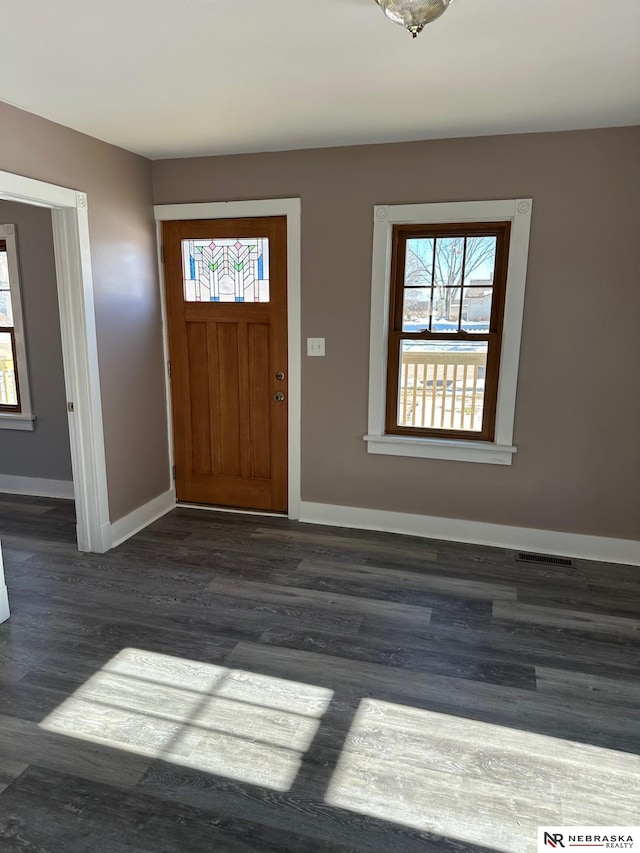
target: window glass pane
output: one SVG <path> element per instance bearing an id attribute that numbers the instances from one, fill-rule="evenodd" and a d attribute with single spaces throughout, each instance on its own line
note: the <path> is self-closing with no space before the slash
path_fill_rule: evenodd
<path id="1" fill-rule="evenodd" d="M 464 253 L 464 237 L 443 237 L 436 240 L 434 279 L 434 306 L 432 332 L 448 332 L 457 331 L 460 312 L 460 296 L 462 281 Z"/>
<path id="2" fill-rule="evenodd" d="M 434 291 L 434 306 L 431 332 L 436 332 L 447 333 L 458 332 L 460 309 L 460 304 L 461 288 L 457 287 L 448 287 Z"/>
<path id="3" fill-rule="evenodd" d="M 8 261 L 6 249 L 0 249 L 0 289 L 5 289 L 9 287 Z"/>
<path id="4" fill-rule="evenodd" d="M 461 329 L 470 332 L 489 332 L 492 300 L 492 290 L 494 279 L 497 240 L 495 236 L 467 237 L 462 303 L 462 318 Z"/>
<path id="5" fill-rule="evenodd" d="M 476 432 L 481 432 L 484 401 L 484 391 L 488 342 L 445 341 L 433 343 L 422 341 L 402 341 L 398 409 L 398 426 Z"/>
<path id="6" fill-rule="evenodd" d="M 469 236 L 467 240 L 464 275 L 464 286 L 492 286 L 494 278 L 497 238 L 493 236 L 483 236 L 477 237 Z"/>
<path id="7" fill-rule="evenodd" d="M 462 321 L 461 326 L 463 330 L 469 332 L 483 333 L 489 332 L 492 303 L 493 290 L 490 286 L 486 288 L 480 287 L 465 288 L 463 289 L 462 312 Z"/>
<path id="8" fill-rule="evenodd" d="M 414 332 L 429 330 L 431 317 L 431 297 L 432 291 L 430 287 L 424 287 L 420 288 L 404 288 L 403 319 L 403 331 Z"/>
<path id="9" fill-rule="evenodd" d="M 18 402 L 15 371 L 15 366 L 13 356 L 12 341 L 12 337 L 10 333 L 0 331 L 0 405 L 6 405 L 17 406 Z"/>
<path id="10" fill-rule="evenodd" d="M 460 316 L 460 299 L 461 287 L 445 287 L 441 288 L 434 288 L 431 324 L 431 332 L 458 332 L 458 320 Z M 409 331 L 407 328 L 402 331 Z"/>
<path id="11" fill-rule="evenodd" d="M 460 287 L 462 281 L 464 250 L 464 237 L 442 237 L 437 239 L 436 244 L 435 270 L 434 281 L 437 288 L 454 287 Z"/>
<path id="12" fill-rule="evenodd" d="M 9 281 L 7 254 L 6 250 L 0 250 L 0 326 L 13 326 L 14 323 Z"/>
<path id="13" fill-rule="evenodd" d="M 428 286 L 432 285 L 433 263 L 434 238 L 410 238 L 406 240 L 405 263 L 405 272 L 404 283 L 405 287 Z"/>
<path id="14" fill-rule="evenodd" d="M 182 241 L 184 290 L 185 300 L 191 302 L 269 302 L 269 238 L 232 238 L 228 239 L 198 239 Z"/>

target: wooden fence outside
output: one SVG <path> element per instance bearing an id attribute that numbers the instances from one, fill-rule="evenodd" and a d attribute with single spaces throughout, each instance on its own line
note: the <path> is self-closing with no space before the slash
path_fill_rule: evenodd
<path id="1" fill-rule="evenodd" d="M 0 360 L 0 405 L 17 405 L 17 392 L 15 376 L 15 371 L 13 361 L 8 359 Z"/>
<path id="2" fill-rule="evenodd" d="M 399 408 L 399 425 L 419 427 L 477 431 L 481 430 L 486 360 L 486 352 L 430 352 L 410 351 L 402 353 Z"/>

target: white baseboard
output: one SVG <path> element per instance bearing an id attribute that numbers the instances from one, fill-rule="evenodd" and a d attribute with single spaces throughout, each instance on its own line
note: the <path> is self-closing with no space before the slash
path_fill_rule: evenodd
<path id="1" fill-rule="evenodd" d="M 640 566 L 640 541 L 628 540 L 519 527 L 463 520 L 309 502 L 302 501 L 300 521 L 325 525 L 392 532 L 428 538 L 476 544 L 600 561 Z"/>
<path id="2" fill-rule="evenodd" d="M 103 526 L 103 535 L 104 551 L 116 547 L 176 507 L 176 497 L 174 489 L 170 489 L 122 518 L 110 524 Z"/>
<path id="3" fill-rule="evenodd" d="M 5 493 L 53 498 L 74 499 L 74 485 L 72 481 L 57 480 L 7 475 L 0 474 L 0 493 Z"/>
<path id="4" fill-rule="evenodd" d="M 1 545 L 0 543 L 0 624 L 9 619 L 10 613 L 8 594 L 4 578 L 4 572 Z"/>

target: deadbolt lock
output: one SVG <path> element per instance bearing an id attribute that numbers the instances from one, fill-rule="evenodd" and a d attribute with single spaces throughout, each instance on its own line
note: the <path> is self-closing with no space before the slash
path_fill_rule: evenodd
<path id="1" fill-rule="evenodd" d="M 275 376 L 276 380 L 280 381 L 284 380 L 285 376 L 285 372 L 281 370 L 280 370 L 276 372 Z"/>
<path id="2" fill-rule="evenodd" d="M 276 392 L 274 396 L 274 400 L 277 402 L 283 402 L 285 398 L 285 395 L 281 392 Z"/>

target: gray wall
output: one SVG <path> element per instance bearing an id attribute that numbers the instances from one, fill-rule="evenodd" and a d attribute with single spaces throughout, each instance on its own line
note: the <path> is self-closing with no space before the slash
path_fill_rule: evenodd
<path id="1" fill-rule="evenodd" d="M 34 432 L 6 430 L 0 431 L 0 474 L 70 481 L 72 476 L 64 381 L 51 215 L 47 209 L 0 200 L 0 224 L 12 223 L 16 225 L 17 244 L 29 371 L 29 384 L 36 421 Z"/>
<path id="2" fill-rule="evenodd" d="M 301 196 L 303 209 L 303 335 L 327 337 L 327 358 L 303 358 L 303 496 L 304 500 L 640 540 L 640 396 L 637 379 L 640 362 L 640 243 L 637 232 L 640 221 L 640 127 L 605 130 L 461 139 L 154 162 L 155 202 L 166 203 Z M 516 455 L 512 467 L 368 455 L 362 438 L 367 428 L 367 413 L 372 214 L 374 204 L 530 197 L 534 199 L 530 254 L 515 428 Z"/>
<path id="3" fill-rule="evenodd" d="M 103 410 L 110 517 L 114 521 L 169 489 L 168 460 L 168 439 L 165 398 L 161 316 L 152 205 L 151 165 L 148 160 L 0 102 L 0 169 L 87 192 L 88 197 L 100 378 Z"/>

